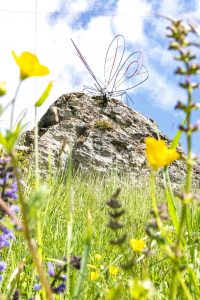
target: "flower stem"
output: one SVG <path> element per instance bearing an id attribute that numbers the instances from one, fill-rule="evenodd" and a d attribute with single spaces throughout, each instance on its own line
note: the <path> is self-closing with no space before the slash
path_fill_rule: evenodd
<path id="1" fill-rule="evenodd" d="M 38 128 L 37 111 L 37 107 L 35 107 L 35 125 L 34 138 L 35 154 L 35 178 L 36 188 L 40 187 L 39 186 L 39 156 L 38 139 Z"/>
<path id="2" fill-rule="evenodd" d="M 17 87 L 15 94 L 12 101 L 11 102 L 11 107 L 12 105 L 11 110 L 11 114 L 10 125 L 10 129 L 11 129 L 13 128 L 14 116 L 15 105 L 17 97 L 22 81 L 20 80 Z"/>

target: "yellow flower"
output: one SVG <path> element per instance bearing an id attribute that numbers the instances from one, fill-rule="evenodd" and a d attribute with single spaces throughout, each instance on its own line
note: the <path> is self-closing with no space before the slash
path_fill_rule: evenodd
<path id="1" fill-rule="evenodd" d="M 157 170 L 157 169 L 167 165 L 180 158 L 180 154 L 174 149 L 168 149 L 164 141 L 165 140 L 156 140 L 155 138 L 149 137 L 145 139 L 146 149 L 146 156 L 149 164 L 153 169 Z"/>
<path id="2" fill-rule="evenodd" d="M 142 239 L 137 240 L 139 239 L 130 239 L 130 240 L 129 242 L 133 250 L 133 251 L 138 252 L 142 252 L 146 246 L 145 241 Z"/>
<path id="3" fill-rule="evenodd" d="M 90 279 L 93 281 L 98 279 L 99 277 L 99 273 L 94 271 L 90 272 Z"/>
<path id="4" fill-rule="evenodd" d="M 33 54 L 29 52 L 24 52 L 19 56 L 16 55 L 14 51 L 12 51 L 12 54 L 14 58 L 20 69 L 20 79 L 23 80 L 29 77 L 36 76 L 43 76 L 48 75 L 50 71 L 49 70 L 46 66 L 41 65 L 36 55 Z"/>
<path id="5" fill-rule="evenodd" d="M 114 266 L 109 266 L 108 270 L 110 275 L 117 275 L 119 271 L 119 268 Z"/>
<path id="6" fill-rule="evenodd" d="M 95 260 L 97 260 L 98 261 L 102 259 L 102 256 L 98 254 L 94 254 L 96 255 L 94 256 Z"/>

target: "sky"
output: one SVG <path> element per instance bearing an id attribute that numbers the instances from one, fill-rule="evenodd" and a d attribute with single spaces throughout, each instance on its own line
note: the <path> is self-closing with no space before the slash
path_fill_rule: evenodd
<path id="1" fill-rule="evenodd" d="M 8 94 L 0 99 L 1 103 L 5 104 L 12 99 L 19 80 L 18 68 L 11 54 L 12 49 L 19 55 L 23 51 L 35 52 L 42 63 L 50 68 L 50 75 L 37 78 L 30 78 L 24 81 L 17 99 L 15 117 L 17 118 L 22 112 L 26 112 L 26 119 L 31 129 L 34 118 L 34 104 L 50 80 L 54 80 L 54 86 L 50 96 L 44 105 L 39 111 L 39 118 L 43 115 L 50 105 L 62 94 L 70 92 L 83 91 L 84 85 L 94 86 L 93 79 L 79 58 L 70 40 L 72 38 L 89 64 L 96 76 L 103 81 L 103 75 L 105 55 L 109 45 L 114 37 L 119 34 L 124 36 L 126 44 L 125 58 L 134 51 L 142 51 L 144 64 L 148 70 L 149 78 L 139 86 L 128 92 L 132 100 L 128 105 L 145 116 L 155 120 L 161 130 L 172 139 L 183 117 L 183 113 L 173 109 L 178 100 L 185 101 L 184 91 L 177 87 L 177 79 L 173 76 L 175 65 L 172 58 L 174 53 L 167 51 L 169 41 L 166 37 L 168 21 L 158 16 L 158 14 L 179 18 L 192 22 L 200 23 L 200 0 L 111 0 L 56 0 L 52 1 L 46 0 L 0 0 L 0 36 L 1 40 L 0 55 L 0 81 L 7 81 Z M 194 152 L 200 154 L 199 134 L 196 134 L 193 144 Z M 9 112 L 7 112 L 1 120 L 1 128 L 9 127 Z M 200 119 L 200 113 L 196 112 L 194 119 Z M 200 92 L 195 97 L 200 98 Z M 183 138 L 182 142 L 184 147 L 185 142 Z"/>

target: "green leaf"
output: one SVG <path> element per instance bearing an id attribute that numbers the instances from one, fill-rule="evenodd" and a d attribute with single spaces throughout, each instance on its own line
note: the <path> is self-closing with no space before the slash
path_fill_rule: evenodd
<path id="1" fill-rule="evenodd" d="M 168 204 L 169 212 L 173 225 L 175 229 L 176 233 L 178 233 L 179 224 L 179 220 L 178 215 L 175 204 L 175 199 L 171 185 L 171 183 L 168 171 L 168 166 L 165 166 L 163 171 L 164 181 L 166 196 Z M 179 128 L 176 133 L 174 137 L 170 146 L 170 149 L 176 149 L 179 143 L 182 132 Z M 184 126 L 187 120 L 187 115 L 184 120 L 181 122 L 182 126 Z"/>
<path id="2" fill-rule="evenodd" d="M 77 281 L 74 292 L 72 299 L 75 300 L 79 300 L 80 298 L 82 286 L 84 281 L 87 269 L 87 264 L 89 257 L 90 249 L 91 245 L 89 244 L 85 244 L 84 249 L 82 254 L 81 263 L 81 268 L 78 274 Z"/>
<path id="3" fill-rule="evenodd" d="M 175 229 L 176 233 L 178 233 L 179 227 L 179 220 L 177 211 L 175 205 L 175 200 L 173 192 L 171 187 L 171 183 L 168 172 L 168 171 L 167 167 L 163 172 L 164 182 L 165 190 L 168 206 L 169 212 L 173 225 Z"/>
<path id="4" fill-rule="evenodd" d="M 21 125 L 21 121 L 19 121 L 16 126 L 14 130 L 7 130 L 5 134 L 1 133 L 0 134 L 0 144 L 5 147 L 5 149 L 9 152 L 11 152 L 14 148 L 18 140 L 23 129 L 23 126 Z"/>
<path id="5" fill-rule="evenodd" d="M 86 239 L 84 249 L 82 254 L 81 263 L 81 268 L 78 275 L 77 280 L 77 281 L 73 295 L 72 299 L 74 300 L 78 300 L 80 299 L 81 291 L 84 281 L 87 269 L 87 264 L 91 247 L 92 231 L 92 219 L 90 213 L 88 212 L 87 222 L 87 226 Z"/>
<path id="6" fill-rule="evenodd" d="M 39 107 L 42 106 L 45 101 L 48 97 L 53 86 L 53 82 L 51 81 L 50 81 L 47 86 L 45 90 L 39 99 L 36 101 L 35 106 L 35 107 Z"/>
<path id="7" fill-rule="evenodd" d="M 179 143 L 182 132 L 179 128 L 179 131 L 178 129 L 174 137 L 170 146 L 170 149 L 176 149 Z M 187 115 L 183 121 L 182 121 L 181 125 L 184 126 L 187 120 Z"/>

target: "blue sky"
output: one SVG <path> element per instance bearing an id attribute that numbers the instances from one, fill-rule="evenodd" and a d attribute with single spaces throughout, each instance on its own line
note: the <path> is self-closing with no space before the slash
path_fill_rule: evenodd
<path id="1" fill-rule="evenodd" d="M 33 105 L 50 79 L 54 80 L 54 88 L 49 98 L 40 112 L 40 116 L 47 110 L 48 106 L 64 93 L 82 90 L 84 85 L 93 85 L 93 80 L 78 57 L 71 43 L 70 38 L 74 40 L 95 73 L 98 77 L 103 79 L 103 67 L 105 55 L 108 46 L 115 35 L 122 34 L 126 41 L 126 56 L 132 52 L 138 50 L 143 51 L 144 63 L 148 70 L 149 74 L 148 80 L 138 87 L 132 90 L 129 94 L 133 100 L 132 108 L 155 120 L 162 131 L 172 137 L 183 117 L 180 112 L 173 110 L 177 100 L 184 100 L 185 96 L 182 90 L 177 87 L 177 82 L 173 74 L 175 68 L 171 52 L 167 51 L 168 41 L 165 35 L 168 22 L 155 15 L 158 13 L 195 22 L 200 23 L 200 0 L 185 1 L 181 0 L 114 0 L 101 1 L 95 0 L 56 0 L 52 1 L 20 0 L 0 0 L 0 32 L 1 40 L 0 61 L 1 65 L 0 76 L 0 81 L 7 80 L 9 93 L 2 101 L 7 101 L 12 98 L 18 79 L 18 71 L 10 52 L 14 49 L 18 55 L 23 51 L 36 52 L 41 62 L 50 68 L 51 73 L 47 78 L 30 79 L 24 82 L 17 101 L 16 118 L 22 110 L 27 110 L 27 119 L 31 126 L 34 115 Z M 194 140 L 194 151 L 200 153 L 199 137 Z M 8 114 L 1 123 L 3 127 L 7 126 Z M 200 119 L 199 111 L 194 117 Z"/>

